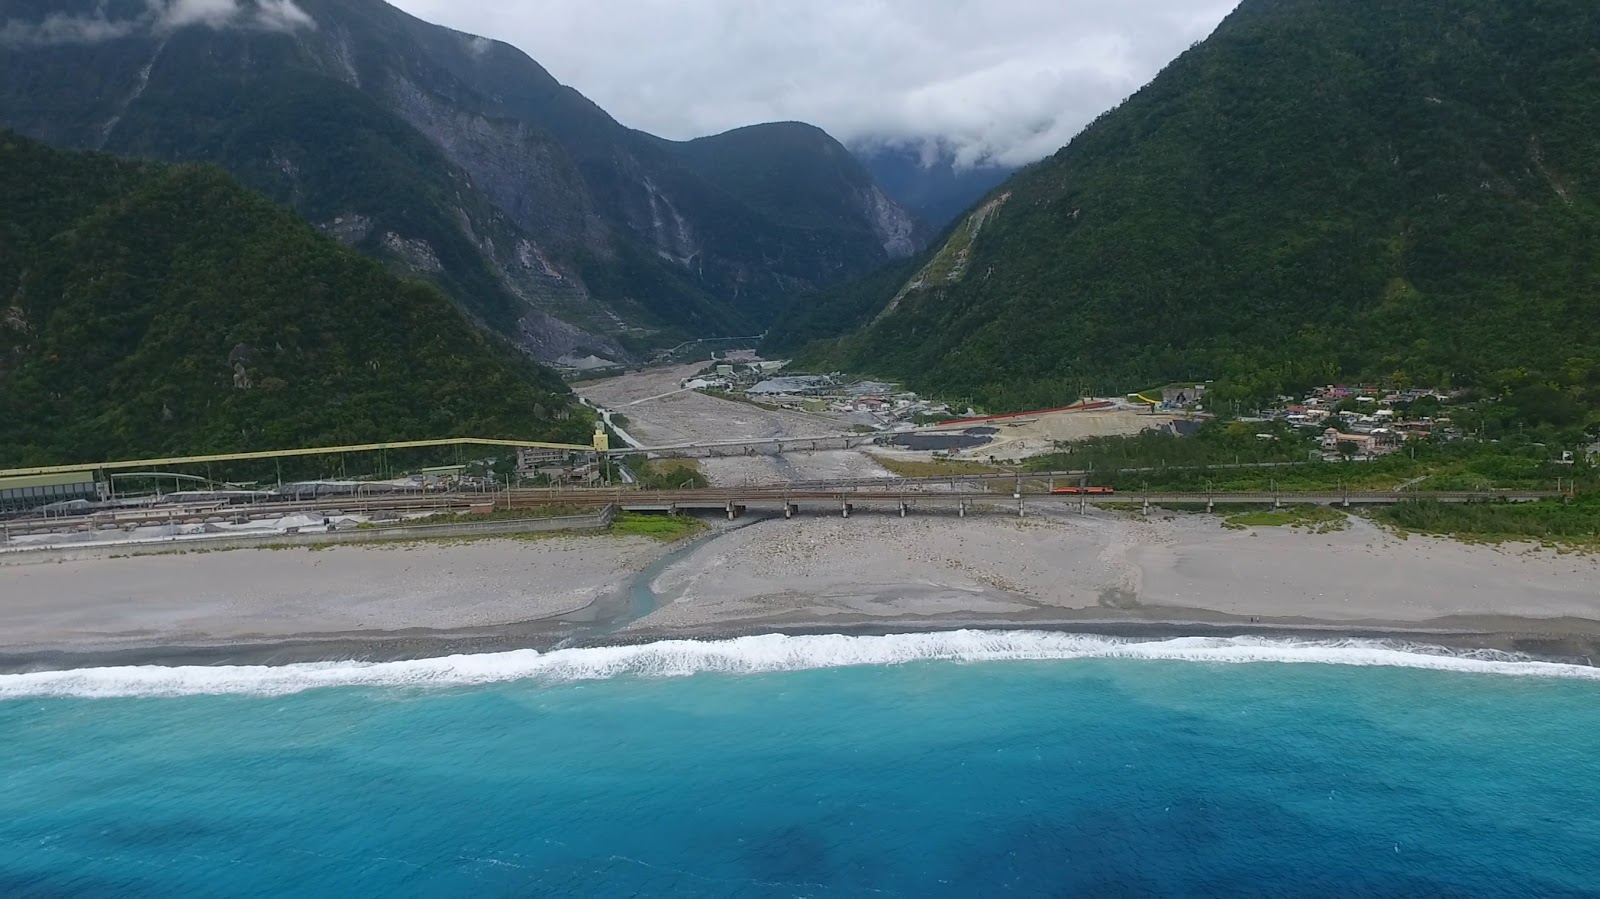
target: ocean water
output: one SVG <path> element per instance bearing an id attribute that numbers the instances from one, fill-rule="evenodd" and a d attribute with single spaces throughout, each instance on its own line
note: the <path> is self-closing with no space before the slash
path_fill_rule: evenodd
<path id="1" fill-rule="evenodd" d="M 1593 669 L 1377 644 L 1198 639 L 1143 643 L 1045 633 L 957 633 L 892 637 L 760 637 L 721 642 L 511 653 L 401 663 L 304 665 L 275 668 L 107 669 L 0 676 L 0 896 L 678 896 L 1600 896 L 1600 683 Z"/>

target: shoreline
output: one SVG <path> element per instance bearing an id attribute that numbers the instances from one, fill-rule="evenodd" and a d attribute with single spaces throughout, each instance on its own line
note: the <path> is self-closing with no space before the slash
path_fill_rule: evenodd
<path id="1" fill-rule="evenodd" d="M 722 640 L 760 634 L 868 636 L 970 630 L 1070 633 L 1143 641 L 1191 637 L 1245 637 L 1326 642 L 1353 639 L 1419 644 L 1457 652 L 1488 650 L 1593 667 L 1600 650 L 1600 560 L 1525 547 L 1485 547 L 1391 534 L 1358 521 L 1337 534 L 1278 528 L 1224 529 L 1206 515 L 1177 515 L 1155 520 L 1106 512 L 1096 515 L 977 516 L 960 522 L 890 516 L 757 518 L 716 525 L 705 535 L 666 544 L 640 538 L 569 536 L 531 542 L 489 539 L 466 544 L 124 558 L 0 569 L 0 674 L 92 667 L 285 664 L 348 661 L 384 662 L 529 649 L 634 645 L 665 640 Z"/>
<path id="2" fill-rule="evenodd" d="M 119 646 L 102 645 L 0 653 L 0 675 L 48 671 L 144 666 L 277 666 L 294 664 L 347 662 L 378 663 L 529 650 L 545 653 L 557 650 L 641 645 L 669 641 L 716 642 L 761 635 L 866 637 L 963 631 L 1074 634 L 1151 643 L 1184 638 L 1254 638 L 1335 644 L 1347 640 L 1373 641 L 1467 653 L 1483 650 L 1525 656 L 1530 660 L 1600 668 L 1600 621 L 1563 621 L 1564 629 L 1549 629 L 1550 621 L 1506 618 L 1498 628 L 1473 628 L 1439 622 L 1437 626 L 1397 622 L 1238 622 L 1149 619 L 1063 618 L 1054 620 L 953 617 L 935 621 L 882 621 L 801 622 L 775 626 L 731 623 L 726 626 L 628 629 L 591 640 L 582 639 L 579 627 L 567 621 L 537 620 L 484 628 L 290 635 L 282 638 Z"/>

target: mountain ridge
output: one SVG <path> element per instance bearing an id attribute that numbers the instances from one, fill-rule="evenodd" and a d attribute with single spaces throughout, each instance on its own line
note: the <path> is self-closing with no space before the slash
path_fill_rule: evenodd
<path id="1" fill-rule="evenodd" d="M 672 337 L 754 332 L 794 293 L 867 271 L 919 245 L 892 239 L 908 216 L 884 196 L 860 188 L 865 169 L 837 169 L 821 189 L 834 194 L 840 217 L 799 229 L 758 208 L 741 186 L 695 164 L 695 150 L 627 128 L 511 45 L 432 25 L 375 0 L 303 0 L 285 5 L 236 0 L 233 18 L 162 27 L 139 0 L 11 0 L 6 6 L 9 61 L 0 59 L 0 123 L 61 145 L 167 160 L 216 162 L 342 240 L 443 287 L 473 316 L 545 359 L 569 352 L 627 355 Z M 89 43 L 28 43 L 18 23 L 103 21 L 118 32 Z M 757 144 L 784 145 L 783 127 L 754 128 Z M 271 9 L 297 12 L 270 28 L 254 25 Z M 831 155 L 838 143 L 829 138 L 810 152 Z"/>
<path id="2" fill-rule="evenodd" d="M 1600 33 L 1600 10 L 1577 1 L 1459 0 L 1423 8 L 1390 0 L 1353 6 L 1320 0 L 1246 0 L 1209 38 L 1183 54 L 1124 104 L 1102 116 L 1052 157 L 1023 170 L 998 189 L 1012 196 L 969 245 L 966 275 L 952 282 L 914 286 L 909 280 L 864 296 L 833 320 L 871 321 L 860 330 L 811 352 L 812 361 L 907 379 L 923 389 L 1008 408 L 1051 403 L 1089 389 L 1127 389 L 1193 378 L 1216 379 L 1247 399 L 1345 378 L 1488 387 L 1547 377 L 1576 392 L 1599 379 L 1600 263 L 1591 251 L 1600 226 L 1600 60 L 1581 35 Z M 959 225 L 919 258 L 924 267 L 962 237 Z M 774 331 L 772 344 L 792 343 L 792 335 Z"/>

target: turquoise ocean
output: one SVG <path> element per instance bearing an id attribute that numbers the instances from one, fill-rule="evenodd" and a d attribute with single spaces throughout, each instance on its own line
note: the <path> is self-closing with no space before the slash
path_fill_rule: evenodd
<path id="1" fill-rule="evenodd" d="M 219 668 L 103 668 L 0 676 L 0 896 L 1145 896 L 1600 896 L 1600 670 L 1375 642 L 1194 639 L 1143 642 L 1034 632 L 956 632 L 905 636 L 773 636 L 390 662 Z"/>

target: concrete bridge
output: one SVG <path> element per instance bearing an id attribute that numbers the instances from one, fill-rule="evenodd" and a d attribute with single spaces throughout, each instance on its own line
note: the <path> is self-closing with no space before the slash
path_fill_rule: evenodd
<path id="1" fill-rule="evenodd" d="M 867 487 L 777 485 L 668 491 L 583 490 L 577 491 L 513 491 L 499 499 L 508 508 L 529 508 L 545 505 L 579 505 L 614 504 L 626 512 L 721 512 L 732 518 L 750 509 L 766 509 L 792 517 L 803 509 L 848 515 L 859 506 L 897 510 L 902 517 L 915 508 L 955 509 L 963 517 L 969 509 L 1003 507 L 1024 516 L 1029 505 L 1085 510 L 1092 506 L 1137 506 L 1148 512 L 1152 506 L 1197 506 L 1212 511 L 1218 505 L 1283 505 L 1308 504 L 1350 507 L 1394 504 L 1422 500 L 1456 504 L 1478 502 L 1532 502 L 1571 495 L 1561 491 L 1446 491 L 1424 492 L 1367 491 L 1258 492 L 1152 492 L 1101 494 L 1058 494 L 1040 490 L 1005 493 L 970 489 L 931 490 L 926 487 L 947 485 L 950 479 L 905 480 L 895 484 Z"/>

